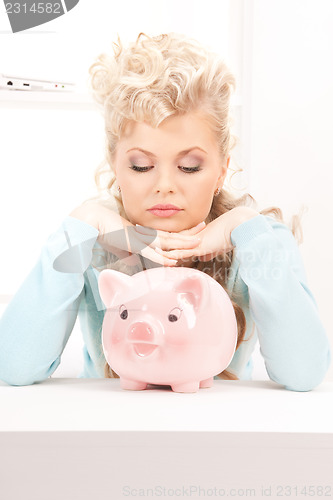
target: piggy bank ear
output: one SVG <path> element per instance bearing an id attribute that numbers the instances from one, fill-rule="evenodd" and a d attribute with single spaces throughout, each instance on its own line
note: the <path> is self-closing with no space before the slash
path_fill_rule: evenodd
<path id="1" fill-rule="evenodd" d="M 100 272 L 98 282 L 99 292 L 102 300 L 107 309 L 112 306 L 117 305 L 121 302 L 122 298 L 130 287 L 131 282 L 131 278 L 125 274 L 114 270 L 106 269 Z"/>
<path id="2" fill-rule="evenodd" d="M 199 272 L 199 274 L 194 274 L 184 279 L 177 282 L 174 288 L 174 291 L 182 295 L 181 299 L 193 305 L 194 309 L 197 311 L 204 310 L 205 307 L 209 300 L 210 289 L 204 275 L 202 277 Z"/>

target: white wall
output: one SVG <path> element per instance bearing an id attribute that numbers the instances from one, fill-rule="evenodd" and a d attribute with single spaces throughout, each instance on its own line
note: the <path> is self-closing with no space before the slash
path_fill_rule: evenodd
<path id="1" fill-rule="evenodd" d="M 303 220 L 304 242 L 300 248 L 304 259 L 310 287 L 316 298 L 322 319 L 333 345 L 333 331 L 331 314 L 333 270 L 331 221 L 333 216 L 332 201 L 333 169 L 332 127 L 333 105 L 333 32 L 332 28 L 333 4 L 332 0 L 255 0 L 253 4 L 252 98 L 251 109 L 251 159 L 250 188 L 252 193 L 260 202 L 263 207 L 275 204 L 283 209 L 287 219 L 304 205 L 309 209 Z M 333 366 L 327 378 L 333 380 Z"/>

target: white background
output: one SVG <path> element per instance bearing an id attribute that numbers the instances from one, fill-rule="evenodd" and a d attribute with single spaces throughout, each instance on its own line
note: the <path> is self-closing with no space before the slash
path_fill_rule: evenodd
<path id="1" fill-rule="evenodd" d="M 234 103 L 235 131 L 239 136 L 240 144 L 235 152 L 233 167 L 240 166 L 245 171 L 237 185 L 252 194 L 261 208 L 274 205 L 281 207 L 287 223 L 293 213 L 306 206 L 308 210 L 303 219 L 304 241 L 301 250 L 307 271 L 309 285 L 317 300 L 321 317 L 329 335 L 333 339 L 330 310 L 332 294 L 331 220 L 333 213 L 331 204 L 333 156 L 332 148 L 333 82 L 333 2 L 329 0 L 211 0 L 126 1 L 114 3 L 107 0 L 80 0 L 79 4 L 67 14 L 47 24 L 22 33 L 12 34 L 3 4 L 0 4 L 0 73 L 77 82 L 81 92 L 85 92 L 89 66 L 100 52 L 109 51 L 118 34 L 124 42 L 134 40 L 141 31 L 151 35 L 172 31 L 178 31 L 193 37 L 222 54 L 236 75 L 238 86 Z M 56 230 L 65 216 L 86 198 L 95 194 L 93 172 L 104 156 L 104 135 L 102 117 L 86 97 L 73 97 L 72 102 L 58 96 L 46 102 L 34 96 L 9 96 L 0 91 L 0 208 L 1 220 L 0 307 L 14 293 L 37 259 L 42 245 L 49 234 Z M 82 361 L 80 355 L 81 340 L 77 325 L 55 375 L 74 376 L 80 372 Z M 261 359 L 256 355 L 256 377 L 264 377 Z M 327 378 L 333 380 L 333 367 Z"/>

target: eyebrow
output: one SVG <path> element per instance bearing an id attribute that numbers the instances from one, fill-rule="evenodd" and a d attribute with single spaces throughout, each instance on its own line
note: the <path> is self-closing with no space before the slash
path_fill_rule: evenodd
<path id="1" fill-rule="evenodd" d="M 208 154 L 206 151 L 199 147 L 196 146 L 182 151 L 178 153 L 177 158 L 186 154 L 195 149 L 198 149 L 202 151 L 203 153 Z M 128 150 L 127 153 L 134 150 L 138 150 L 138 151 L 142 152 L 147 155 L 150 156 L 155 159 L 157 158 L 154 154 L 148 151 L 138 147 L 135 147 Z"/>

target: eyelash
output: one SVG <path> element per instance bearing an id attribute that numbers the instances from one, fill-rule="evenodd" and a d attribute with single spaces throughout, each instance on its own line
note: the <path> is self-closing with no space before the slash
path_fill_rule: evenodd
<path id="1" fill-rule="evenodd" d="M 201 170 L 201 167 L 199 166 L 198 166 L 190 168 L 191 167 L 180 167 L 182 168 L 184 173 L 193 173 L 197 172 Z M 153 167 L 141 167 L 134 165 L 133 164 L 130 168 L 135 171 L 138 172 L 144 172 L 148 171 L 148 170 Z"/>

